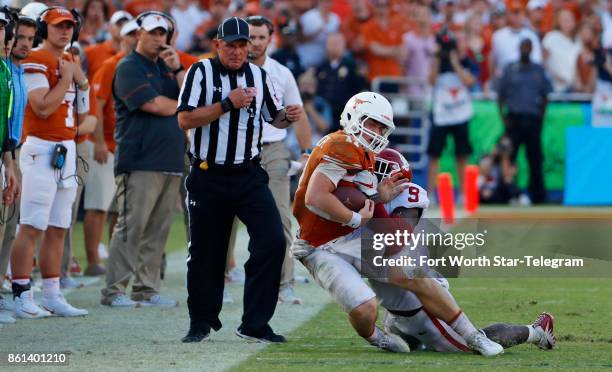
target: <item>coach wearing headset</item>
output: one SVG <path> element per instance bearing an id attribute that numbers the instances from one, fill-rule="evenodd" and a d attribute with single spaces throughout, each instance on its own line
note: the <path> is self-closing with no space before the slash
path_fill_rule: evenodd
<path id="1" fill-rule="evenodd" d="M 185 135 L 179 127 L 175 114 L 179 89 L 185 75 L 176 52 L 169 44 L 174 30 L 172 21 L 167 15 L 157 12 L 144 12 L 136 18 L 139 26 L 137 49 L 124 57 L 117 67 L 113 82 L 113 96 L 115 100 L 116 121 L 115 136 L 117 144 L 115 156 L 115 173 L 117 188 L 119 216 L 111 239 L 106 278 L 106 286 L 102 291 L 101 304 L 113 307 L 177 307 L 177 301 L 159 295 L 162 254 L 169 233 L 182 175 L 185 146 Z M 129 282 L 133 275 L 131 299 L 126 293 Z"/>

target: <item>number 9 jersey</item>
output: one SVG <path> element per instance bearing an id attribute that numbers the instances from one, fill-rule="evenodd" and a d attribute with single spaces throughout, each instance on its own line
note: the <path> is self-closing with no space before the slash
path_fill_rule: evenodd
<path id="1" fill-rule="evenodd" d="M 56 141 L 71 140 L 75 138 L 76 130 L 75 110 L 74 105 L 76 89 L 73 81 L 66 92 L 63 100 L 59 107 L 48 118 L 40 118 L 34 112 L 29 102 L 26 108 L 24 120 L 23 140 L 29 136 L 33 136 L 50 141 Z M 23 66 L 28 89 L 28 93 L 36 89 L 44 88 L 53 89 L 58 83 L 61 77 L 59 70 L 59 60 L 46 50 L 36 50 L 31 52 L 28 58 L 24 61 Z M 63 59 L 70 62 L 70 56 L 64 52 Z"/>
<path id="2" fill-rule="evenodd" d="M 420 208 L 424 210 L 428 208 L 429 204 L 429 201 L 427 193 L 423 188 L 418 185 L 413 183 L 409 183 L 407 188 L 400 193 L 399 195 L 389 202 L 384 205 L 387 213 L 391 215 L 396 209 L 401 207 L 409 209 L 414 208 Z"/>

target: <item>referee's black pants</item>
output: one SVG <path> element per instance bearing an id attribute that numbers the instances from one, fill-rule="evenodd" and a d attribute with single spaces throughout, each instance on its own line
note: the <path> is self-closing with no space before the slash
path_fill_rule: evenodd
<path id="1" fill-rule="evenodd" d="M 228 246 L 233 220 L 236 215 L 246 226 L 250 239 L 248 248 L 250 256 L 245 266 L 244 308 L 241 329 L 251 334 L 255 334 L 266 331 L 277 304 L 282 263 L 285 253 L 285 241 L 281 219 L 268 185 L 268 175 L 257 162 L 246 169 L 236 170 L 209 169 L 204 171 L 193 165 L 186 182 L 188 194 L 189 227 L 190 231 L 189 258 L 187 264 L 187 273 L 188 305 L 191 324 L 205 324 L 217 331 L 222 326 L 218 316 L 221 310 L 225 277 L 224 273 Z"/>
<path id="2" fill-rule="evenodd" d="M 515 162 L 520 146 L 524 143 L 526 150 L 526 154 L 530 173 L 528 190 L 532 201 L 535 205 L 546 201 L 546 192 L 544 183 L 543 170 L 542 135 L 543 121 L 543 117 L 527 114 L 520 114 L 512 113 L 508 115 L 509 122 L 506 131 L 511 140 L 513 147 L 513 151 L 511 155 L 512 161 Z"/>

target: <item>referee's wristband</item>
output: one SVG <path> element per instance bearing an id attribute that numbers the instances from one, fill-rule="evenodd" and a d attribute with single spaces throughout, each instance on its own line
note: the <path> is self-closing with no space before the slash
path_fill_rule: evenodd
<path id="1" fill-rule="evenodd" d="M 176 74 L 180 73 L 180 72 L 185 70 L 184 66 L 181 63 L 180 67 L 175 70 L 172 71 L 172 73 L 176 75 Z"/>
<path id="2" fill-rule="evenodd" d="M 359 228 L 361 225 L 362 217 L 359 213 L 355 212 L 351 212 L 353 213 L 350 221 L 344 224 L 346 226 L 348 226 L 355 229 Z"/>

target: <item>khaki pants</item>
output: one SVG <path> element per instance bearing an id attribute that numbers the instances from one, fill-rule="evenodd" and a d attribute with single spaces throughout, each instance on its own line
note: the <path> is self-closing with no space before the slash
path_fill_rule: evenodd
<path id="1" fill-rule="evenodd" d="M 167 240 L 174 215 L 181 177 L 177 175 L 171 175 L 160 172 L 137 171 L 116 177 L 119 217 L 111 238 L 109 257 L 107 264 L 106 287 L 102 291 L 102 304 L 109 304 L 115 295 L 126 293 L 130 279 L 134 276 L 132 287 L 132 299 L 136 301 L 146 300 L 160 291 L 160 271 L 163 251 Z"/>
<path id="2" fill-rule="evenodd" d="M 92 160 L 93 144 L 87 140 L 76 145 L 78 155 L 83 158 L 81 159 L 77 158 L 77 171 L 78 183 L 76 198 L 72 207 L 72 214 L 71 227 L 66 232 L 64 240 L 64 249 L 62 258 L 60 275 L 62 279 L 70 276 L 71 259 L 73 255 L 73 246 L 72 235 L 73 229 L 77 221 L 77 216 L 83 191 L 87 178 L 87 173 L 84 161 L 88 163 Z"/>
<path id="3" fill-rule="evenodd" d="M 268 186 L 272 194 L 281 217 L 286 244 L 285 257 L 283 262 L 280 285 L 293 285 L 295 266 L 293 257 L 290 250 L 293 239 L 291 228 L 290 209 L 290 177 L 287 175 L 290 165 L 291 154 L 283 141 L 278 141 L 263 146 L 262 151 L 262 159 L 261 164 L 264 170 L 268 173 L 269 179 Z M 227 263 L 234 254 L 237 231 L 237 219 L 235 218 L 233 223 L 228 252 Z"/>

